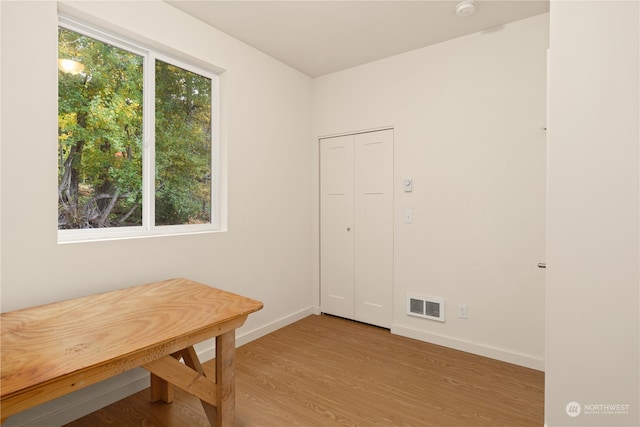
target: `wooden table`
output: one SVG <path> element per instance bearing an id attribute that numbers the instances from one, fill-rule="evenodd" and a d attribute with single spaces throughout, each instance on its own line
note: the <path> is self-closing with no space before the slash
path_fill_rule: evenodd
<path id="1" fill-rule="evenodd" d="M 174 385 L 200 398 L 210 423 L 216 427 L 233 425 L 235 404 L 234 371 L 235 329 L 243 325 L 249 314 L 262 309 L 261 302 L 184 279 L 173 279 L 1 314 L 1 422 L 13 414 L 140 366 L 151 372 L 151 400 L 172 402 Z M 205 376 L 192 345 L 214 337 L 216 342 L 215 378 Z"/>

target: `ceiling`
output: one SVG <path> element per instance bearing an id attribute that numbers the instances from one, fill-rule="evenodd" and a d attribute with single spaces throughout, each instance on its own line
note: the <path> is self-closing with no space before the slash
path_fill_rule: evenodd
<path id="1" fill-rule="evenodd" d="M 549 8 L 549 0 L 517 0 L 491 1 L 477 0 L 475 14 L 464 18 L 457 17 L 454 6 L 461 0 L 431 1 L 264 1 L 250 1 L 164 0 L 175 7 L 312 77 L 316 77 L 469 34 L 497 27 L 506 23 L 547 12 Z"/>

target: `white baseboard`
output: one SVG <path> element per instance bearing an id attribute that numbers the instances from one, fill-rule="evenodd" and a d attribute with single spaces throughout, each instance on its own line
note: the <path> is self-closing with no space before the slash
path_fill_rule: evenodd
<path id="1" fill-rule="evenodd" d="M 391 329 L 391 333 L 414 339 L 439 345 L 474 354 L 541 371 L 545 371 L 545 364 L 544 359 L 493 347 L 462 340 L 446 336 L 426 332 L 399 325 L 392 325 Z"/>
<path id="2" fill-rule="evenodd" d="M 2 427 L 51 427 L 60 426 L 82 417 L 137 392 L 149 387 L 149 375 L 147 371 L 141 368 L 136 369 L 106 380 L 83 389 L 11 416 L 3 423 Z M 240 330 L 236 337 L 236 346 L 238 347 L 277 330 L 314 313 L 313 307 L 308 307 L 246 332 Z M 198 356 L 201 361 L 209 360 L 215 357 L 215 346 L 213 340 L 203 343 L 204 347 L 197 348 Z"/>
<path id="3" fill-rule="evenodd" d="M 296 312 L 249 331 L 239 331 L 240 333 L 236 335 L 236 347 L 239 347 L 261 337 L 266 335 L 313 314 L 313 307 L 307 307 Z M 199 359 L 203 362 L 213 359 L 215 356 L 215 344 L 213 340 L 205 342 L 203 346 L 198 346 L 197 351 Z"/>

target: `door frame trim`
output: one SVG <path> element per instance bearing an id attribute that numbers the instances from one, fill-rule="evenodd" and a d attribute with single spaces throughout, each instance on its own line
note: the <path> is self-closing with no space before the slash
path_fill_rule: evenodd
<path id="1" fill-rule="evenodd" d="M 375 132 L 387 130 L 395 130 L 394 126 L 390 125 L 375 128 L 371 128 L 363 130 L 344 132 L 332 134 L 322 135 L 317 137 L 318 143 L 323 139 L 334 138 L 332 137 L 348 136 Z"/>

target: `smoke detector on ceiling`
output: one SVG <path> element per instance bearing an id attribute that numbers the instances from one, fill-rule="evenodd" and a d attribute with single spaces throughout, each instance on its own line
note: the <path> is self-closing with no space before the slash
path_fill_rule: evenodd
<path id="1" fill-rule="evenodd" d="M 475 13 L 476 4 L 476 0 L 464 0 L 457 4 L 455 8 L 456 14 L 460 17 L 466 17 L 471 15 Z"/>

